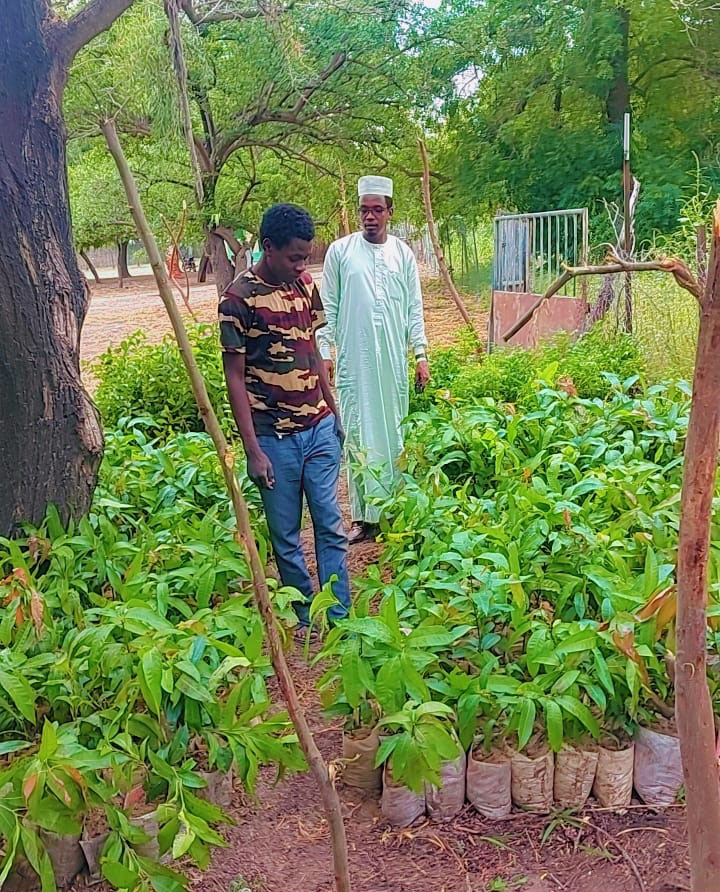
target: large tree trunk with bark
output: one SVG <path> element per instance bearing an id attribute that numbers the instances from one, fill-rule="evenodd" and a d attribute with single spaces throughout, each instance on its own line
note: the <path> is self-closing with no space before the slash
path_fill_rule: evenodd
<path id="1" fill-rule="evenodd" d="M 56 503 L 63 517 L 84 512 L 88 508 L 104 446 L 97 413 L 82 384 L 79 366 L 80 329 L 88 306 L 88 289 L 74 253 L 70 231 L 65 158 L 65 136 L 60 112 L 67 57 L 63 60 L 53 44 L 55 33 L 47 28 L 48 8 L 44 0 L 0 0 L 0 121 L 0 190 L 3 196 L 0 229 L 0 449 L 4 468 L 0 480 L 0 535 L 12 534 L 24 521 L 41 522 L 50 503 Z"/>
<path id="2" fill-rule="evenodd" d="M 693 892 L 717 892 L 720 888 L 720 787 L 716 754 L 714 717 L 707 680 L 706 649 L 708 587 L 708 566 L 712 505 L 717 474 L 720 428 L 720 203 L 715 213 L 712 251 L 702 300 L 691 410 L 686 444 L 677 566 L 678 603 L 677 609 L 676 710 L 684 772 Z"/>

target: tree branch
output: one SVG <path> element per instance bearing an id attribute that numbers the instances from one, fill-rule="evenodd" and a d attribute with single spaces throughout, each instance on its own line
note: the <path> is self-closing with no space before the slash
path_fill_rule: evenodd
<path id="1" fill-rule="evenodd" d="M 242 250 L 242 246 L 231 229 L 223 226 L 215 226 L 212 230 L 214 234 L 223 239 L 229 246 L 234 255 L 239 254 Z"/>
<path id="2" fill-rule="evenodd" d="M 558 293 L 563 286 L 574 277 L 593 275 L 605 275 L 623 272 L 648 271 L 662 271 L 671 273 L 679 286 L 690 292 L 697 300 L 701 301 L 701 293 L 699 284 L 686 265 L 677 258 L 661 258 L 656 261 L 638 262 L 625 261 L 611 253 L 606 264 L 595 266 L 566 267 L 564 271 L 534 303 L 524 315 L 507 331 L 502 336 L 502 341 L 506 343 L 528 324 L 542 304 Z"/>
<path id="3" fill-rule="evenodd" d="M 666 57 L 662 57 L 652 62 L 631 82 L 631 86 L 635 87 L 649 74 L 652 69 L 660 65 L 672 62 L 682 62 L 697 65 L 697 59 L 690 56 L 668 56 Z"/>
<path id="4" fill-rule="evenodd" d="M 260 17 L 266 14 L 266 10 L 261 7 L 230 10 L 224 10 L 219 8 L 221 4 L 215 4 L 214 8 L 204 13 L 196 8 L 191 0 L 181 0 L 181 6 L 190 21 L 197 27 L 201 25 L 231 21 L 252 19 Z M 295 3 L 291 2 L 277 12 L 281 14 L 292 9 Z"/>
<path id="5" fill-rule="evenodd" d="M 172 66 L 176 76 L 180 112 L 181 128 L 188 150 L 195 182 L 195 189 L 197 204 L 201 208 L 204 198 L 203 176 L 193 128 L 188 91 L 188 79 L 184 48 L 181 31 L 179 0 L 164 0 L 165 11 L 169 25 L 169 46 Z"/>
<path id="6" fill-rule="evenodd" d="M 59 26 L 59 40 L 60 48 L 69 63 L 82 48 L 100 34 L 105 31 L 133 4 L 134 0 L 94 0 L 79 11 L 65 23 Z"/>
<path id="7" fill-rule="evenodd" d="M 266 123 L 303 124 L 300 115 L 312 97 L 345 63 L 348 55 L 342 51 L 335 54 L 328 65 L 318 76 L 314 81 L 310 83 L 301 91 L 294 104 L 290 109 L 279 109 L 275 111 L 269 111 L 262 109 L 252 116 L 248 122 L 251 127 Z"/>
<path id="8" fill-rule="evenodd" d="M 193 138 L 198 158 L 203 169 L 207 173 L 211 173 L 215 172 L 215 167 L 206 147 L 201 139 L 195 134 L 193 134 Z"/>

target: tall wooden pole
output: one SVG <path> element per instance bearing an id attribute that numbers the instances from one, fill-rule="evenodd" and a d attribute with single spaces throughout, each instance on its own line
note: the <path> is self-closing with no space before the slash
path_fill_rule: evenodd
<path id="1" fill-rule="evenodd" d="M 339 169 L 340 176 L 339 185 L 340 213 L 341 231 L 343 236 L 351 235 L 351 229 L 349 216 L 346 183 L 343 169 L 341 165 Z"/>
<path id="2" fill-rule="evenodd" d="M 720 888 L 720 794 L 713 714 L 706 673 L 708 568 L 712 505 L 718 466 L 718 448 L 720 444 L 720 201 L 715 211 L 711 252 L 701 307 L 692 400 L 685 453 L 677 566 L 677 649 L 675 675 L 677 721 L 684 771 L 692 882 L 692 892 L 717 892 Z"/>
<path id="3" fill-rule="evenodd" d="M 252 531 L 249 512 L 234 472 L 234 454 L 229 447 L 209 398 L 204 380 L 198 366 L 180 313 L 176 304 L 161 255 L 143 209 L 135 181 L 126 159 L 113 120 L 103 125 L 103 132 L 109 149 L 118 167 L 133 218 L 148 255 L 161 298 L 169 316 L 201 416 L 217 451 L 225 481 L 236 515 L 238 543 L 244 548 L 251 571 L 255 600 L 263 620 L 273 666 L 286 705 L 311 771 L 319 787 L 331 836 L 336 892 L 351 892 L 347 845 L 340 801 L 326 764 L 316 744 L 302 708 L 284 653 L 263 568 Z"/>
<path id="4" fill-rule="evenodd" d="M 423 140 L 419 138 L 418 143 L 423 168 L 422 179 L 422 190 L 427 224 L 429 233 L 440 271 L 447 288 L 465 323 L 477 337 L 477 332 L 463 300 L 454 283 L 439 241 L 432 206 L 430 182 L 430 166 L 427 151 Z"/>
<path id="5" fill-rule="evenodd" d="M 625 112 L 624 121 L 623 148 L 623 183 L 624 205 L 624 260 L 632 261 L 633 245 L 631 210 L 632 180 L 630 164 L 630 114 Z M 628 270 L 625 274 L 625 331 L 629 333 L 633 331 L 632 285 L 631 274 Z"/>

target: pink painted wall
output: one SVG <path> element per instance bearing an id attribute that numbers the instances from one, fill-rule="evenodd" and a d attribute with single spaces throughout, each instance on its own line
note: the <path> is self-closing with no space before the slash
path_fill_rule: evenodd
<path id="1" fill-rule="evenodd" d="M 554 296 L 542 304 L 531 321 L 510 340 L 509 345 L 531 347 L 536 346 L 539 341 L 559 332 L 575 332 L 581 329 L 589 308 L 587 302 L 580 297 Z M 505 346 L 501 336 L 528 310 L 540 295 L 529 293 L 494 291 L 492 323 L 492 340 L 495 347 Z"/>

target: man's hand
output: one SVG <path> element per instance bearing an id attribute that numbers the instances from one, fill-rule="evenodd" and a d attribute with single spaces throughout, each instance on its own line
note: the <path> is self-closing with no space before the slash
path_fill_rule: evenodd
<path id="1" fill-rule="evenodd" d="M 334 364 L 332 360 L 323 360 L 324 365 L 328 380 L 328 381 L 332 386 L 334 383 Z"/>
<path id="2" fill-rule="evenodd" d="M 275 481 L 273 467 L 267 455 L 261 449 L 256 453 L 249 454 L 247 458 L 248 470 L 248 474 L 251 480 L 259 487 L 269 489 L 273 489 Z"/>
<path id="3" fill-rule="evenodd" d="M 415 378 L 415 386 L 417 391 L 423 391 L 430 380 L 430 369 L 428 361 L 425 358 L 417 362 Z"/>
<path id="4" fill-rule="evenodd" d="M 337 437 L 340 443 L 341 447 L 344 446 L 346 435 L 344 430 L 340 419 L 338 415 L 334 415 L 334 430 Z"/>

